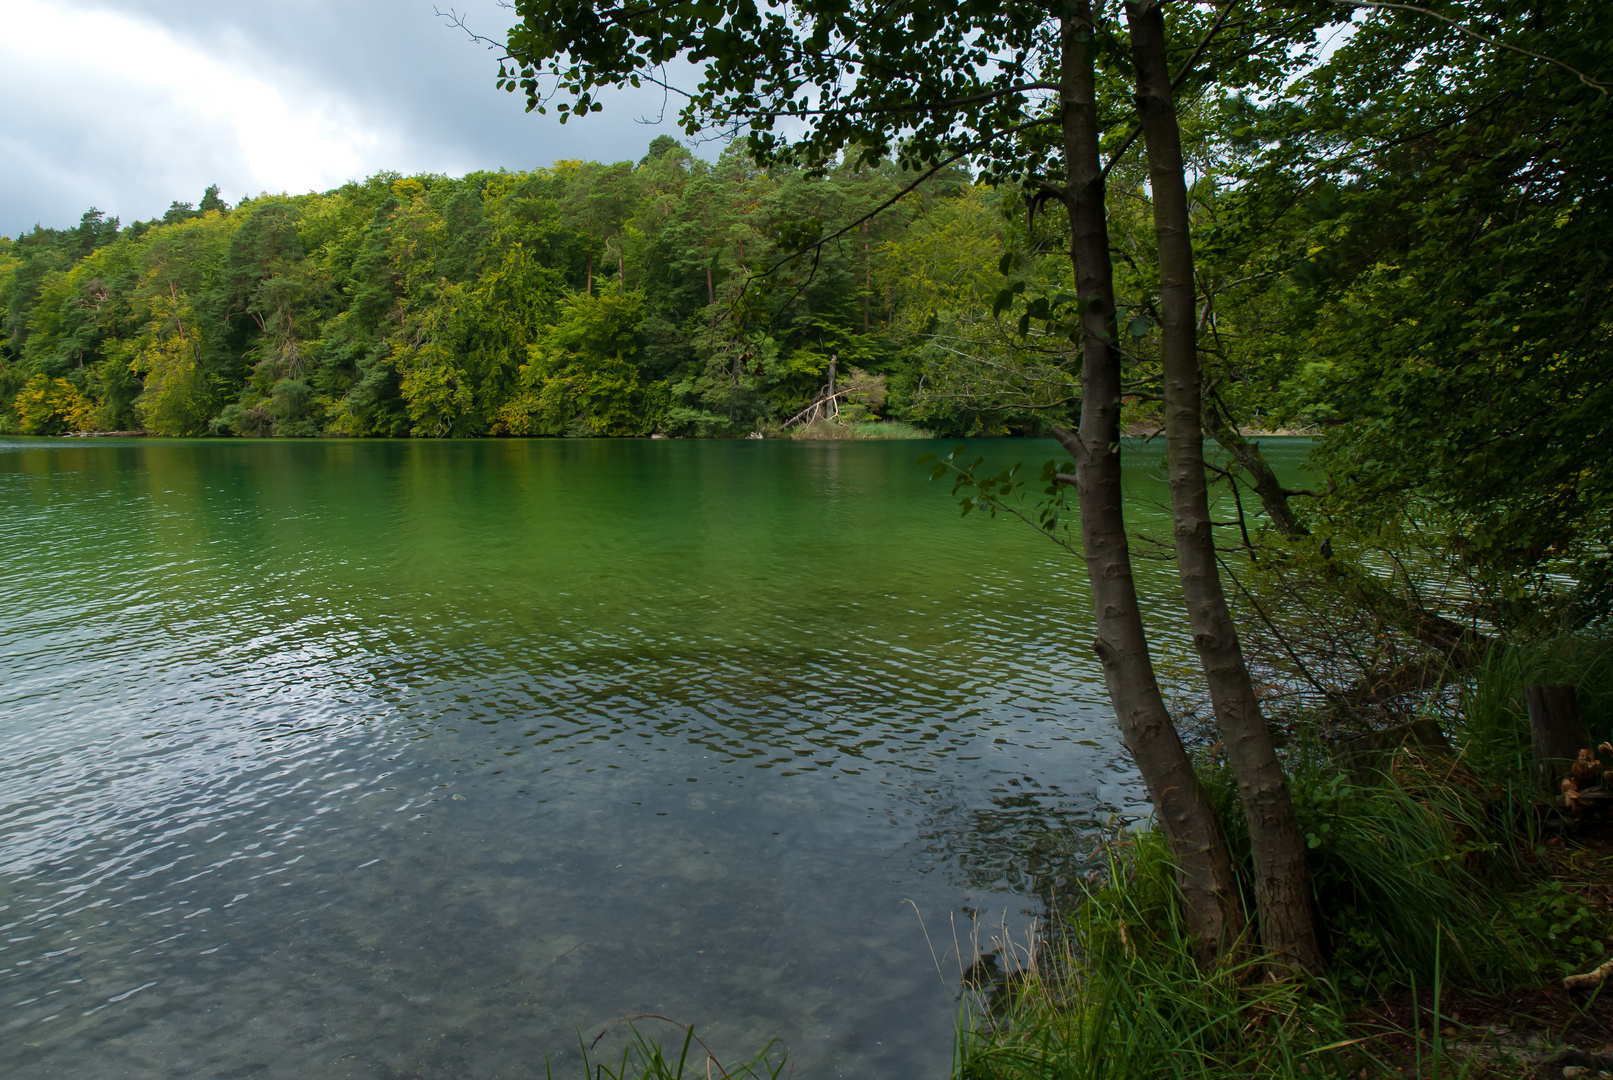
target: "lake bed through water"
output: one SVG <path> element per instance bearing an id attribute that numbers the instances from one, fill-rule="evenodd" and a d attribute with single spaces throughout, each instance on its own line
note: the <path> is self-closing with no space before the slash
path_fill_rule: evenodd
<path id="1" fill-rule="evenodd" d="M 518 1077 L 579 1075 L 578 1045 L 621 1017 L 653 1012 L 691 1024 L 719 1054 L 736 1057 L 779 1038 L 803 1077 L 945 1076 L 972 918 L 1019 932 L 1105 830 L 1147 814 L 1093 659 L 1084 566 L 1020 524 L 967 516 L 915 460 L 953 443 L 562 440 L 319 442 L 10 439 L 0 451 L 0 1074 L 9 1077 Z M 1131 452 L 1132 525 L 1166 537 L 1157 447 Z M 1167 671 L 1182 656 L 1169 637 L 1172 565 L 1141 565 Z M 994 463 L 1064 458 L 1054 442 L 980 443 Z"/>

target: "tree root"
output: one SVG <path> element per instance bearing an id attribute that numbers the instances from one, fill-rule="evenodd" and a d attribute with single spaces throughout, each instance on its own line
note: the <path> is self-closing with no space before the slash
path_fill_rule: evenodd
<path id="1" fill-rule="evenodd" d="M 1613 976 L 1613 960 L 1609 960 L 1589 973 L 1569 976 L 1564 979 L 1563 984 L 1565 989 L 1571 991 L 1588 989 L 1600 985 Z"/>

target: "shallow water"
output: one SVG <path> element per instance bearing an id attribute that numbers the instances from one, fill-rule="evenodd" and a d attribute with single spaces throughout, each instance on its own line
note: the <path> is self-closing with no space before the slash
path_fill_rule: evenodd
<path id="1" fill-rule="evenodd" d="M 1017 928 L 1069 879 L 1100 829 L 1147 813 L 1091 659 L 1083 567 L 1023 526 L 964 517 L 914 459 L 951 444 L 665 441 L 289 442 L 0 440 L 0 1076 L 11 1077 L 520 1077 L 577 1074 L 578 1045 L 619 1018 L 649 1011 L 692 1023 L 721 1056 L 783 1040 L 802 1076 L 945 1076 L 971 917 Z M 1127 477 L 1134 524 L 1163 536 L 1152 448 Z M 1168 673 L 1183 662 L 1169 625 L 1170 565 L 1147 570 Z M 981 444 L 994 459 L 1040 464 L 1054 443 Z"/>

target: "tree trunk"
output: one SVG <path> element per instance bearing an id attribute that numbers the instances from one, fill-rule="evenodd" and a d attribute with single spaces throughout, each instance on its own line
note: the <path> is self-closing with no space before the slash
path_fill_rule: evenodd
<path id="1" fill-rule="evenodd" d="M 860 228 L 864 238 L 865 279 L 863 301 L 863 324 L 862 331 L 865 335 L 869 332 L 871 297 L 871 256 L 870 243 L 868 239 L 868 225 L 865 221 Z"/>
<path id="2" fill-rule="evenodd" d="M 1250 832 L 1262 946 L 1278 965 L 1298 971 L 1319 971 L 1323 966 L 1304 847 L 1285 778 L 1247 668 L 1221 584 L 1209 508 L 1203 447 L 1201 370 L 1197 358 L 1195 292 L 1185 173 L 1173 101 L 1163 16 L 1158 0 L 1128 0 L 1126 7 L 1137 74 L 1138 103 L 1147 150 L 1159 257 L 1168 469 L 1178 567 L 1195 648 L 1201 660 L 1220 733 L 1240 791 Z"/>
<path id="3" fill-rule="evenodd" d="M 591 298 L 591 290 L 593 263 L 593 254 L 590 250 L 588 257 L 586 282 L 585 285 L 585 294 Z"/>
<path id="4" fill-rule="evenodd" d="M 1288 494 L 1261 453 L 1258 444 L 1250 442 L 1237 429 L 1234 418 L 1212 405 L 1204 411 L 1211 435 L 1252 478 L 1252 485 L 1274 527 L 1289 539 L 1309 535 L 1309 531 L 1298 519 L 1288 502 Z"/>
<path id="5" fill-rule="evenodd" d="M 1534 780 L 1537 786 L 1557 795 L 1562 781 L 1567 775 L 1580 750 L 1590 748 L 1589 738 L 1578 709 L 1574 686 L 1570 684 L 1536 684 L 1525 687 L 1526 703 L 1530 721 Z"/>
<path id="6" fill-rule="evenodd" d="M 1093 597 L 1097 637 L 1094 644 L 1126 744 L 1138 766 L 1173 855 L 1188 921 L 1203 963 L 1237 946 L 1245 930 L 1235 877 L 1223 834 L 1164 704 L 1151 661 L 1132 574 L 1123 513 L 1119 432 L 1121 393 L 1120 357 L 1111 344 L 1116 340 L 1112 272 L 1099 147 L 1090 0 L 1074 0 L 1061 15 L 1061 113 L 1072 230 L 1071 256 L 1083 313 L 1083 392 L 1079 433 L 1055 427 L 1053 431 L 1078 464 L 1077 485 L 1083 546 Z"/>

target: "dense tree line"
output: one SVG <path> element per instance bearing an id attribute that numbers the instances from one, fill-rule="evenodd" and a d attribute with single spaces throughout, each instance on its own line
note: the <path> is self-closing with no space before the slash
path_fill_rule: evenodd
<path id="1" fill-rule="evenodd" d="M 1002 212 L 1003 197 L 955 168 L 808 256 L 791 258 L 803 245 L 889 201 L 909 178 L 889 162 L 813 175 L 787 168 L 762 169 L 734 151 L 709 164 L 663 135 L 639 163 L 562 162 L 549 169 L 449 177 L 381 175 L 322 194 L 256 197 L 231 208 L 210 188 L 199 207 L 177 202 L 162 219 L 125 226 L 93 209 L 72 229 L 39 228 L 0 247 L 0 428 L 27 433 L 143 429 L 157 434 L 266 436 L 741 435 L 787 418 L 817 393 L 831 362 L 885 381 L 885 410 L 946 433 L 1023 431 L 1040 425 L 1039 408 L 979 407 L 946 392 L 947 327 L 985 312 L 997 287 L 995 266 L 1015 225 Z"/>

